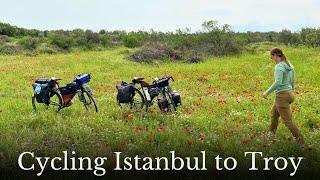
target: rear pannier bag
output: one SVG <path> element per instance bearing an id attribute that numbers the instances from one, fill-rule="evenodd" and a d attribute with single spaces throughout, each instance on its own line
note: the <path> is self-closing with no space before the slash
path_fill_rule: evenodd
<path id="1" fill-rule="evenodd" d="M 84 84 L 89 82 L 91 78 L 89 74 L 84 74 L 76 76 L 76 82 L 80 84 Z"/>
<path id="2" fill-rule="evenodd" d="M 49 79 L 44 78 L 40 78 L 36 80 L 35 83 L 40 84 L 48 84 L 52 81 Z"/>
<path id="3" fill-rule="evenodd" d="M 181 102 L 181 98 L 179 93 L 175 92 L 172 94 L 172 99 L 176 107 L 177 106 L 178 106 L 182 104 Z"/>
<path id="4" fill-rule="evenodd" d="M 49 90 L 50 86 L 50 80 L 46 79 L 37 79 L 33 85 L 34 92 L 36 100 L 38 103 L 42 103 L 49 104 L 50 98 Z"/>
<path id="5" fill-rule="evenodd" d="M 117 99 L 118 103 L 128 103 L 132 102 L 134 95 L 134 86 L 131 84 L 127 84 L 125 85 L 124 84 L 120 85 L 116 86 L 116 87 L 118 91 L 117 95 Z"/>

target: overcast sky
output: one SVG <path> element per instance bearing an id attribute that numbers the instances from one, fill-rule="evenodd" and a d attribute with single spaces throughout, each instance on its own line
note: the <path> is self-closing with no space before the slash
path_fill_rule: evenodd
<path id="1" fill-rule="evenodd" d="M 293 30 L 298 30 L 303 27 L 320 27 L 320 0 L 0 0 L 0 22 L 4 22 L 28 28 L 45 29 L 71 29 L 78 28 L 91 29 L 96 31 L 100 29 L 115 30 L 148 30 L 153 29 L 159 31 L 173 31 L 179 28 L 189 28 L 193 31 L 201 30 L 201 25 L 203 21 L 210 20 L 217 20 L 222 24 L 229 24 L 236 31 L 279 31 L 285 28 Z"/>

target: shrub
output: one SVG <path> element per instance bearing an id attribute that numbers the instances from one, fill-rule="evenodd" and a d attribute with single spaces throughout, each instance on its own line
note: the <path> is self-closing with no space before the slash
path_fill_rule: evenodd
<path id="1" fill-rule="evenodd" d="M 108 34 L 103 34 L 98 38 L 100 38 L 100 42 L 103 47 L 112 47 L 114 44 L 112 38 L 112 36 Z"/>
<path id="2" fill-rule="evenodd" d="M 198 51 L 188 51 L 190 52 L 186 52 L 185 58 L 186 56 L 186 62 L 191 63 L 200 63 L 202 60 L 202 56 L 203 56 L 202 54 L 197 52 Z"/>
<path id="3" fill-rule="evenodd" d="M 85 36 L 87 40 L 87 43 L 90 44 L 98 44 L 100 42 L 99 35 L 98 33 L 93 32 L 90 30 L 86 30 L 85 32 Z"/>
<path id="4" fill-rule="evenodd" d="M 107 33 L 106 30 L 103 29 L 99 31 L 99 34 L 106 34 Z"/>
<path id="5" fill-rule="evenodd" d="M 0 35 L 6 35 L 10 37 L 15 37 L 30 36 L 35 37 L 39 36 L 39 35 L 41 31 L 33 29 L 30 29 L 20 28 L 16 26 L 13 26 L 9 24 L 5 23 L 0 23 Z"/>
<path id="6" fill-rule="evenodd" d="M 0 35 L 0 44 L 4 44 L 5 43 L 10 42 L 10 38 L 6 35 Z"/>
<path id="7" fill-rule="evenodd" d="M 284 30 L 281 31 L 278 36 L 278 40 L 279 42 L 287 45 L 291 45 L 298 44 L 299 42 L 299 36 L 295 33 L 293 33 L 289 30 L 284 29 Z"/>
<path id="8" fill-rule="evenodd" d="M 38 46 L 37 50 L 39 53 L 46 54 L 57 54 L 59 52 L 58 49 L 51 45 L 46 43 L 41 44 L 40 46 Z"/>
<path id="9" fill-rule="evenodd" d="M 85 32 L 81 29 L 76 29 L 71 32 L 71 36 L 73 40 L 73 45 L 79 47 L 86 47 L 87 41 L 85 34 Z"/>
<path id="10" fill-rule="evenodd" d="M 71 47 L 73 42 L 72 37 L 66 34 L 60 33 L 54 33 L 50 36 L 51 42 L 51 44 L 55 45 L 60 48 L 64 50 L 69 50 Z"/>
<path id="11" fill-rule="evenodd" d="M 22 52 L 23 52 L 23 47 L 20 45 L 10 44 L 6 44 L 1 46 L 0 47 L 0 54 L 7 55 L 11 55 L 18 54 Z"/>
<path id="12" fill-rule="evenodd" d="M 132 48 L 138 47 L 142 45 L 141 39 L 138 34 L 134 33 L 130 33 L 126 35 L 123 38 L 123 43 L 125 47 Z"/>
<path id="13" fill-rule="evenodd" d="M 303 30 L 302 28 L 300 35 L 301 33 L 301 39 L 302 43 L 310 47 L 320 47 L 320 27 L 319 29 L 313 28 L 304 28 Z"/>
<path id="14" fill-rule="evenodd" d="M 33 37 L 27 36 L 22 38 L 17 42 L 25 48 L 31 50 L 35 49 L 37 46 L 38 45 L 41 43 L 41 40 L 42 39 Z"/>
<path id="15" fill-rule="evenodd" d="M 178 60 L 182 59 L 182 53 L 171 48 L 167 45 L 158 43 L 152 45 L 148 45 L 144 47 L 140 50 L 132 54 L 131 57 L 134 60 L 140 62 L 150 62 L 153 60 L 164 60 L 169 59 L 174 60 Z"/>

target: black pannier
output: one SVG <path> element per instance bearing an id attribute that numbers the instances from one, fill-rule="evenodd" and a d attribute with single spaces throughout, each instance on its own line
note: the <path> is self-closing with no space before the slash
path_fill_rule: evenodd
<path id="1" fill-rule="evenodd" d="M 66 85 L 67 90 L 72 91 L 70 92 L 74 93 L 79 89 L 79 85 L 75 82 L 73 82 Z"/>
<path id="2" fill-rule="evenodd" d="M 175 106 L 178 106 L 182 104 L 181 101 L 181 97 L 179 93 L 175 92 L 173 92 L 172 97 L 173 103 L 174 101 Z"/>
<path id="3" fill-rule="evenodd" d="M 153 87 L 149 89 L 149 93 L 151 98 L 151 100 L 155 98 L 155 97 L 159 95 L 160 91 L 161 90 L 157 87 Z"/>
<path id="4" fill-rule="evenodd" d="M 35 79 L 35 83 L 40 84 L 50 84 L 51 80 L 49 79 L 44 78 L 40 78 L 36 80 Z"/>
<path id="5" fill-rule="evenodd" d="M 117 95 L 117 99 L 118 103 L 128 103 L 132 102 L 134 95 L 134 86 L 131 84 L 125 84 L 121 83 L 123 84 L 116 86 L 116 87 L 118 91 Z"/>
<path id="6" fill-rule="evenodd" d="M 34 92 L 36 100 L 38 103 L 42 103 L 49 104 L 50 100 L 50 80 L 48 79 L 37 79 L 33 85 Z"/>
<path id="7" fill-rule="evenodd" d="M 160 97 L 156 100 L 158 100 L 157 105 L 158 103 L 159 109 L 163 112 L 167 112 L 169 109 L 169 103 L 167 99 L 162 97 Z"/>

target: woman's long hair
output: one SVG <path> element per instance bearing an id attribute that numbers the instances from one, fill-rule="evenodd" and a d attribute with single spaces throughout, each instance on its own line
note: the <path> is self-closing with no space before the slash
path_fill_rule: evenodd
<path id="1" fill-rule="evenodd" d="M 281 49 L 277 48 L 273 48 L 272 50 L 271 48 L 270 54 L 272 55 L 276 55 L 280 57 L 283 62 L 284 60 L 286 64 L 291 67 L 291 66 L 290 62 L 289 62 Z"/>

